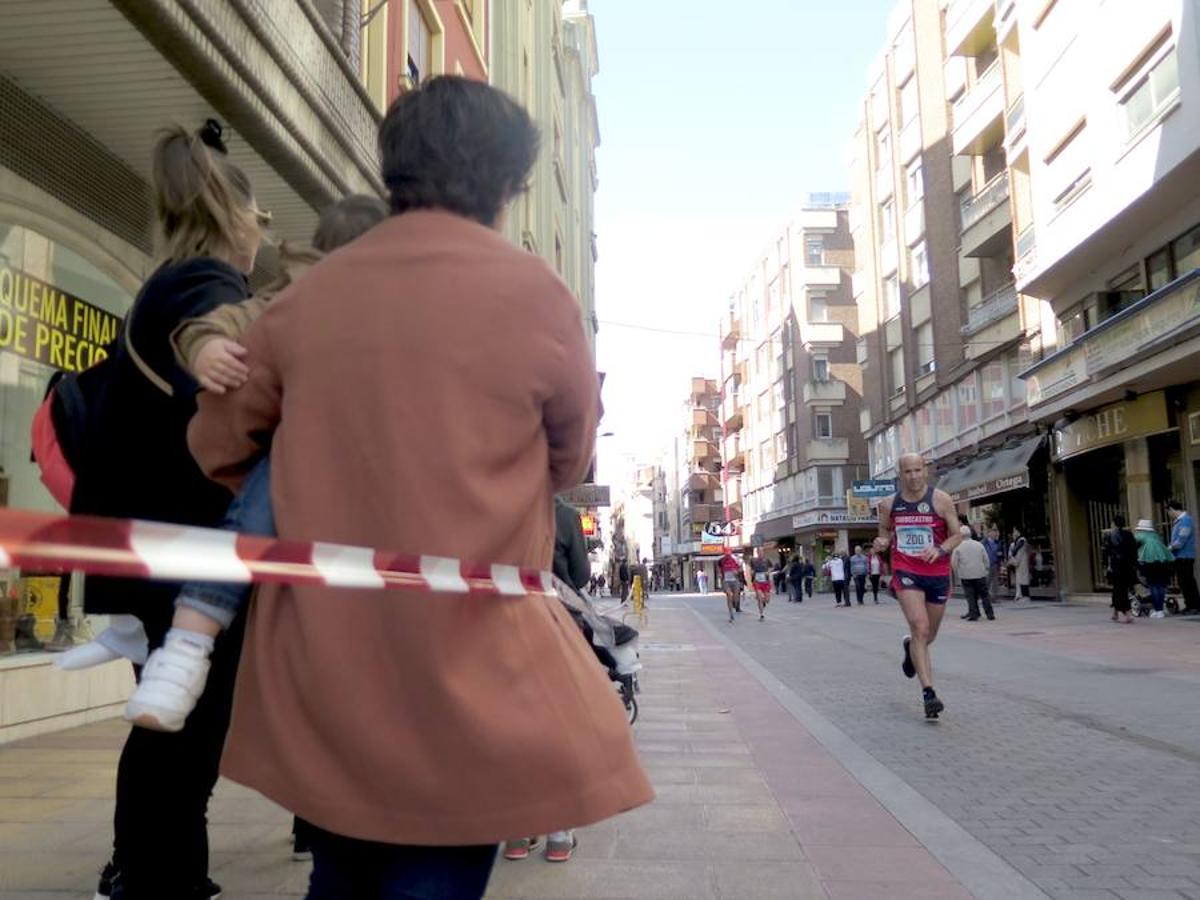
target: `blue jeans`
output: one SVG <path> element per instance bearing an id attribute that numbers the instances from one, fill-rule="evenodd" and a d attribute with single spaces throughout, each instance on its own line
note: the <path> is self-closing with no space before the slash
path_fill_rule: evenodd
<path id="1" fill-rule="evenodd" d="M 460 900 L 479 900 L 485 893 L 497 852 L 497 845 L 430 847 L 395 845 L 364 841 L 333 834 L 314 827 L 312 836 L 313 866 L 307 900 Z"/>
<path id="2" fill-rule="evenodd" d="M 221 526 L 225 530 L 260 536 L 276 536 L 276 531 L 270 492 L 270 457 L 265 455 L 255 466 L 243 482 L 241 490 L 231 503 Z M 223 629 L 228 629 L 237 614 L 247 602 L 251 592 L 249 584 L 191 582 L 184 585 L 176 602 L 177 607 L 191 608 L 217 621 Z"/>

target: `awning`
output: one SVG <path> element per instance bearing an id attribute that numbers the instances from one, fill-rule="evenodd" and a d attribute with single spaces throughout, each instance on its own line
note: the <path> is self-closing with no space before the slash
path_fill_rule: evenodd
<path id="1" fill-rule="evenodd" d="M 776 541 L 781 538 L 793 536 L 792 517 L 788 516 L 766 521 L 760 521 L 755 528 L 754 536 L 761 536 L 764 541 Z"/>
<path id="2" fill-rule="evenodd" d="M 974 460 L 966 465 L 954 468 L 942 475 L 937 484 L 938 488 L 948 493 L 955 502 L 962 502 L 1029 487 L 1030 483 L 1029 462 L 1043 443 L 1044 437 L 1039 435 L 1028 438 L 1018 444 L 993 451 Z"/>

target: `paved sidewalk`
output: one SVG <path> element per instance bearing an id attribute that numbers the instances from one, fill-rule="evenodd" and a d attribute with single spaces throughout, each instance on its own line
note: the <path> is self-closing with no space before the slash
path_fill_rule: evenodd
<path id="1" fill-rule="evenodd" d="M 516 863 L 499 860 L 489 896 L 500 898 L 837 898 L 967 898 L 973 895 L 844 767 L 719 638 L 683 605 L 666 600 L 652 609 L 652 623 L 644 630 L 642 716 L 637 727 L 638 746 L 659 793 L 655 804 L 579 832 L 580 848 L 571 863 L 556 866 L 538 858 Z M 109 847 L 112 781 L 125 726 L 113 721 L 0 748 L 0 897 L 77 898 L 89 896 Z M 244 789 L 222 781 L 212 807 L 213 875 L 232 900 L 303 896 L 309 866 L 292 862 L 288 854 L 289 818 L 282 810 Z M 736 628 L 762 627 L 747 614 Z"/>

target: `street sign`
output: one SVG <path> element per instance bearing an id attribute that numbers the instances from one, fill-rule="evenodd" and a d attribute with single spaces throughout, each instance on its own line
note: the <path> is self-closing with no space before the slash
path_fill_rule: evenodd
<path id="1" fill-rule="evenodd" d="M 852 494 L 860 498 L 881 498 L 894 495 L 898 489 L 896 479 L 871 479 L 869 480 L 857 480 L 853 482 Z"/>
<path id="2" fill-rule="evenodd" d="M 566 503 L 576 507 L 607 507 L 611 505 L 609 485 L 589 484 L 582 484 L 558 494 Z"/>

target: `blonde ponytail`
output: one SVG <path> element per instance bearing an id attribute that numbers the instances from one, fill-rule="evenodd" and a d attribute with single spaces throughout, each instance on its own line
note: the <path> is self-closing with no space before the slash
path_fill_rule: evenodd
<path id="1" fill-rule="evenodd" d="M 270 217 L 257 208 L 248 179 L 242 171 L 226 159 L 218 125 L 210 120 L 200 132 L 192 133 L 177 125 L 160 131 L 153 153 L 152 174 L 162 258 L 176 262 L 200 256 L 219 256 L 248 251 L 260 241 Z"/>

